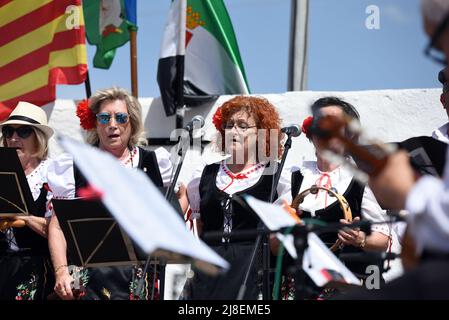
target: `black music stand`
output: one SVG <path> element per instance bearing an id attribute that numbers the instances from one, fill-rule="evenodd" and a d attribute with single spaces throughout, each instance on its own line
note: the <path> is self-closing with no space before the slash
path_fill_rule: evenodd
<path id="1" fill-rule="evenodd" d="M 171 193 L 170 198 L 166 200 L 172 205 L 172 206 L 182 219 L 184 220 L 184 214 L 181 207 L 177 197 L 176 193 Z M 168 191 L 168 187 L 158 187 L 158 188 L 163 195 L 166 195 Z"/>
<path id="2" fill-rule="evenodd" d="M 0 147 L 0 218 L 24 215 L 30 215 L 34 210 L 34 203 L 30 189 L 15 148 L 10 148 Z"/>
<path id="3" fill-rule="evenodd" d="M 52 200 L 55 212 L 62 230 L 66 239 L 68 252 L 71 263 L 78 266 L 89 267 L 122 266 L 138 264 L 142 264 L 146 262 L 148 256 L 120 227 L 108 210 L 100 200 L 91 200 L 79 198 L 70 200 L 64 199 L 56 199 Z M 153 272 L 156 272 L 158 264 L 161 268 L 158 271 L 160 282 L 160 296 L 164 297 L 165 281 L 165 275 L 163 268 L 168 263 L 188 263 L 191 259 L 182 255 L 161 250 L 157 250 L 151 254 L 151 258 L 149 264 L 154 266 Z"/>
<path id="4" fill-rule="evenodd" d="M 428 136 L 416 136 L 418 137 L 413 137 L 398 143 L 400 149 L 404 149 L 409 153 L 411 165 L 421 174 L 429 174 L 440 177 L 443 175 L 444 167 L 446 160 L 446 156 L 447 144 Z"/>
<path id="5" fill-rule="evenodd" d="M 90 200 L 78 198 L 70 200 L 56 199 L 52 201 L 58 220 L 67 242 L 67 247 L 72 263 L 79 266 L 88 267 L 131 265 L 139 262 L 145 259 L 145 255 L 119 226 L 118 224 L 100 200 Z"/>

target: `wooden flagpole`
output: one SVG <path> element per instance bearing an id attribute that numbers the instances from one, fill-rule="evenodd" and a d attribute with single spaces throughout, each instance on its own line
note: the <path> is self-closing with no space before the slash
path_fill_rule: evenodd
<path id="1" fill-rule="evenodd" d="M 131 71 L 131 81 L 132 93 L 134 97 L 138 98 L 138 83 L 137 62 L 137 31 L 132 29 L 130 29 L 130 49 Z"/>

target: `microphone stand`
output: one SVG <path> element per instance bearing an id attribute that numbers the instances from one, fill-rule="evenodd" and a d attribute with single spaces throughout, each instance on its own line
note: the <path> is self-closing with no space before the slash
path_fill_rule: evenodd
<path id="1" fill-rule="evenodd" d="M 179 141 L 177 145 L 177 151 L 176 153 L 178 157 L 176 165 L 175 174 L 174 174 L 172 182 L 166 192 L 165 197 L 168 201 L 170 201 L 174 194 L 174 189 L 176 185 L 177 180 L 179 176 L 186 153 L 187 152 L 183 152 L 183 138 L 186 138 L 182 136 L 181 136 Z M 189 143 L 192 132 L 191 130 L 189 133 Z"/>
<path id="2" fill-rule="evenodd" d="M 306 227 L 301 228 L 295 228 L 293 231 L 294 239 L 294 243 L 295 249 L 297 253 L 297 258 L 295 261 L 296 270 L 295 277 L 295 300 L 304 300 L 308 298 L 309 291 L 306 287 L 305 283 L 306 279 L 306 273 L 303 268 L 303 260 L 305 251 L 308 246 L 308 233 L 311 231 Z"/>
<path id="3" fill-rule="evenodd" d="M 178 157 L 176 165 L 175 173 L 173 177 L 172 182 L 166 192 L 165 196 L 166 200 L 170 202 L 174 194 L 174 189 L 182 167 L 186 152 L 183 152 L 183 139 L 187 138 L 186 135 L 182 134 L 177 145 L 177 149 L 176 153 Z M 160 285 L 159 300 L 164 300 L 165 281 L 166 259 L 159 259 L 160 271 Z M 149 255 L 146 261 L 143 271 L 143 277 L 139 281 L 136 289 L 136 293 L 138 296 L 142 292 L 146 273 L 150 264 L 151 256 Z M 193 133 L 193 129 L 188 132 L 188 144 L 190 144 L 190 139 Z M 154 288 L 153 286 L 151 297 L 153 298 Z M 154 276 L 156 278 L 156 271 Z"/>
<path id="4" fill-rule="evenodd" d="M 294 237 L 294 243 L 297 254 L 297 259 L 295 259 L 295 299 L 299 300 L 308 299 L 313 292 L 305 282 L 307 277 L 303 265 L 304 254 L 308 246 L 308 234 L 311 232 L 318 234 L 337 231 L 343 228 L 358 228 L 368 234 L 369 234 L 372 225 L 392 222 L 387 220 L 378 222 L 364 221 L 354 222 L 350 225 L 338 223 L 330 223 L 325 226 L 317 226 L 312 224 L 300 225 L 295 225 L 290 232 Z M 263 236 L 267 236 L 270 234 L 283 233 L 292 227 L 284 227 L 277 230 L 268 230 L 267 228 L 261 229 L 251 230 L 233 231 L 233 235 L 234 239 L 246 239 L 257 235 L 257 240 Z M 257 250 L 253 250 L 250 261 L 249 269 L 247 269 L 243 283 L 240 288 L 237 300 L 242 300 L 244 296 L 249 275 L 252 265 L 254 262 Z M 204 234 L 204 239 L 214 240 L 222 239 L 225 234 L 222 232 L 208 232 Z M 384 254 L 385 258 L 395 259 L 396 254 Z M 351 255 L 346 258 L 353 259 Z"/>
<path id="5" fill-rule="evenodd" d="M 262 247 L 262 300 L 271 300 L 270 275 L 270 257 L 269 236 L 266 231 L 266 227 L 261 220 L 258 226 L 258 235 L 255 242 L 248 267 L 246 271 L 244 280 L 239 290 L 237 300 L 242 300 L 246 291 L 248 278 L 254 264 L 258 249 L 262 243 Z M 279 167 L 278 165 L 273 179 L 270 197 L 270 202 L 273 203 L 277 188 L 285 162 L 287 155 L 292 144 L 291 133 L 286 133 L 288 138 L 284 145 L 284 151 Z"/>

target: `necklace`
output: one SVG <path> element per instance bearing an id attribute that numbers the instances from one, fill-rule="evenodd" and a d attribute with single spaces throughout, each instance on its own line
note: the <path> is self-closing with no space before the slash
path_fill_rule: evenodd
<path id="1" fill-rule="evenodd" d="M 265 166 L 265 164 L 260 163 L 256 165 L 252 168 L 248 170 L 235 174 L 228 169 L 225 164 L 223 160 L 221 164 L 222 170 L 231 178 L 231 182 L 224 188 L 220 190 L 223 191 L 227 189 L 234 181 L 235 180 L 240 180 L 248 178 L 248 175 L 256 171 Z"/>
<path id="2" fill-rule="evenodd" d="M 124 166 L 126 166 L 130 163 L 131 163 L 131 167 L 133 167 L 133 159 L 137 152 L 137 148 L 135 147 L 131 150 L 133 151 L 129 151 L 129 155 L 126 161 L 124 162 L 123 163 Z"/>

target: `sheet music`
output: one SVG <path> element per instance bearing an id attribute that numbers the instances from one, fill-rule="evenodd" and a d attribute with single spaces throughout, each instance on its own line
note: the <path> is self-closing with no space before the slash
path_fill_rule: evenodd
<path id="1" fill-rule="evenodd" d="M 302 268 L 316 284 L 321 287 L 328 283 L 329 281 L 325 274 L 325 270 L 331 270 L 337 272 L 344 278 L 344 282 L 355 285 L 360 285 L 360 282 L 352 273 L 327 247 L 315 233 L 311 232 L 308 235 L 308 246 L 304 253 Z M 294 226 L 296 223 L 295 219 L 285 210 L 281 206 L 259 200 L 249 195 L 245 195 L 244 199 L 262 220 L 269 230 L 277 230 L 285 227 Z M 294 237 L 290 234 L 287 236 L 281 233 L 277 233 L 276 236 L 283 244 L 288 253 L 296 260 L 297 254 L 294 244 Z"/>
<path id="2" fill-rule="evenodd" d="M 203 261 L 227 270 L 229 264 L 205 244 L 194 237 L 192 233 L 188 232 L 184 222 L 155 186 L 141 170 L 129 170 L 122 166 L 116 158 L 109 154 L 91 146 L 77 142 L 69 138 L 61 137 L 60 141 L 62 146 L 73 155 L 75 162 L 91 185 L 100 190 L 103 194 L 102 201 L 120 225 L 128 234 L 146 253 L 150 254 L 157 249 L 161 249 L 185 255 L 198 260 L 198 265 L 204 265 Z"/>

